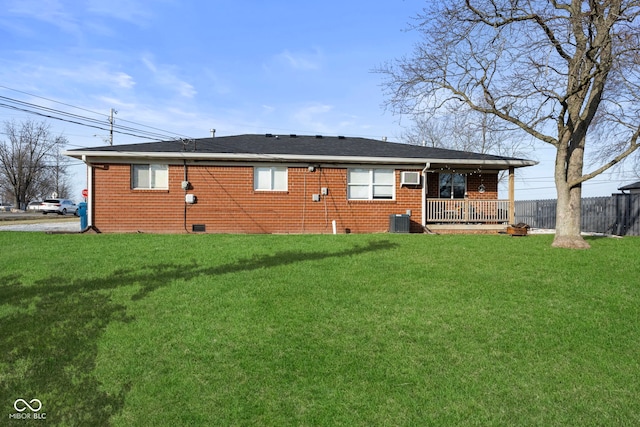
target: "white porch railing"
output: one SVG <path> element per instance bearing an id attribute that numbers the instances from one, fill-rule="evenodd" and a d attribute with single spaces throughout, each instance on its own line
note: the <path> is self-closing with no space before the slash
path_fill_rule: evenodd
<path id="1" fill-rule="evenodd" d="M 510 204 L 509 200 L 480 200 L 458 199 L 427 199 L 427 223 L 507 223 L 509 220 L 509 214 Z"/>

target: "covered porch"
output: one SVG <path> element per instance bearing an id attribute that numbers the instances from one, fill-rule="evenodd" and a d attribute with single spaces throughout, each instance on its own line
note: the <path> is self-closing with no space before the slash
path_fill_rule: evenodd
<path id="1" fill-rule="evenodd" d="M 478 185 L 477 176 L 465 176 L 463 190 L 455 191 L 456 184 L 452 181 L 452 191 L 444 194 L 450 197 L 443 197 L 443 180 L 442 173 L 438 174 L 438 188 L 436 189 L 434 183 L 428 183 L 424 204 L 424 224 L 427 229 L 438 232 L 486 233 L 504 231 L 509 224 L 515 223 L 515 169 L 512 165 L 508 170 L 508 199 L 498 199 L 498 185 L 497 174 L 490 175 L 486 173 Z M 429 197 L 429 195 L 437 195 L 441 197 Z"/>

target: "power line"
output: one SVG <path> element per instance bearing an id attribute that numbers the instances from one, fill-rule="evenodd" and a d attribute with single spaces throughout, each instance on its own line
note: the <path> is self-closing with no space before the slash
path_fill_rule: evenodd
<path id="1" fill-rule="evenodd" d="M 104 123 L 100 120 L 47 107 L 45 107 L 6 97 L 0 96 L 0 107 L 11 109 L 52 119 L 97 129 L 108 132 L 112 131 L 109 124 Z M 176 139 L 166 134 L 162 134 L 143 130 L 128 126 L 114 125 L 113 132 L 117 133 L 145 139 Z"/>
<path id="2" fill-rule="evenodd" d="M 32 114 L 50 119 L 59 120 L 65 122 L 88 127 L 105 131 L 109 131 L 110 129 L 102 127 L 98 125 L 92 125 L 88 123 L 83 123 L 80 121 L 75 120 L 65 119 L 61 117 L 57 117 L 51 114 L 47 114 L 40 112 L 18 107 L 14 105 L 9 105 L 4 103 L 0 103 L 0 107 L 2 107 L 24 112 L 30 114 Z M 124 132 L 114 129 L 114 132 L 139 138 L 148 138 L 148 136 L 144 136 L 128 132 Z"/>
<path id="3" fill-rule="evenodd" d="M 37 98 L 76 109 L 103 117 L 107 122 L 109 119 L 109 115 L 73 105 L 55 100 L 12 88 L 0 84 L 0 88 Z M 150 126 L 120 118 L 119 117 L 118 122 L 123 122 L 132 124 L 136 126 L 160 132 L 163 138 L 168 140 L 175 139 L 175 136 L 192 139 L 190 136 L 185 135 Z M 231 122 L 229 123 L 247 128 L 260 129 L 268 131 L 268 132 L 273 131 L 289 134 L 294 133 L 302 134 L 300 133 L 316 134 L 323 133 L 317 131 L 297 130 L 259 126 L 254 126 L 243 123 L 235 123 Z M 376 140 L 381 135 L 353 134 L 348 134 L 340 133 L 340 135 L 359 137 L 368 137 Z M 138 129 L 138 131 L 143 132 L 142 130 Z"/>
<path id="4" fill-rule="evenodd" d="M 76 109 L 84 112 L 93 114 L 105 118 L 101 119 L 92 118 L 86 115 L 76 114 L 8 97 L 0 96 L 0 100 L 2 100 L 1 107 L 62 121 L 83 126 L 95 128 L 104 131 L 111 131 L 111 124 L 107 125 L 104 120 L 109 121 L 109 116 L 104 114 L 80 107 L 36 95 L 26 92 L 0 85 L 0 87 L 9 90 L 19 93 Z M 188 136 L 124 119 L 119 119 L 117 124 L 113 124 L 113 132 L 146 139 L 154 139 L 169 140 L 176 139 L 176 136 L 188 138 Z M 135 126 L 122 125 L 120 122 L 128 123 Z"/>
<path id="5" fill-rule="evenodd" d="M 37 95 L 22 91 L 2 85 L 0 85 L 0 88 L 6 89 L 15 92 L 27 95 L 33 97 L 41 99 L 70 107 L 76 109 L 94 114 L 99 115 L 104 115 L 105 117 L 108 115 L 101 113 L 97 112 L 87 109 L 69 104 L 64 103 L 59 101 Z"/>
<path id="6" fill-rule="evenodd" d="M 91 113 L 96 115 L 103 116 L 107 119 L 109 118 L 109 115 L 91 110 L 81 107 L 76 106 L 71 104 L 61 102 L 53 99 L 40 96 L 5 86 L 0 84 L 0 87 L 8 90 L 20 93 L 33 97 L 45 100 L 51 102 L 66 106 L 83 111 Z M 118 120 L 155 130 L 165 133 L 186 137 L 186 135 L 183 135 L 169 131 L 164 130 L 150 126 L 146 125 L 123 119 Z"/>

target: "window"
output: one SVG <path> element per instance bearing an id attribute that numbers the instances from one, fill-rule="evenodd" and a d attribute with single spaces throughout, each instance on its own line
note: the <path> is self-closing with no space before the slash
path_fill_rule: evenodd
<path id="1" fill-rule="evenodd" d="M 348 199 L 355 200 L 393 199 L 394 195 L 395 179 L 395 171 L 392 169 L 348 169 Z"/>
<path id="2" fill-rule="evenodd" d="M 141 164 L 139 165 L 132 165 L 132 188 L 137 189 L 168 189 L 168 165 L 164 164 Z"/>
<path id="3" fill-rule="evenodd" d="M 456 199 L 465 197 L 466 189 L 466 176 L 462 174 L 452 173 L 441 173 L 439 176 L 439 198 L 449 198 Z"/>
<path id="4" fill-rule="evenodd" d="M 287 167 L 254 167 L 254 190 L 265 191 L 287 191 L 288 186 Z"/>

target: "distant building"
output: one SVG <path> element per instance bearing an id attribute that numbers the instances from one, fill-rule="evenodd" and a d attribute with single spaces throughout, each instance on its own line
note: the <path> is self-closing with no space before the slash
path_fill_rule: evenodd
<path id="1" fill-rule="evenodd" d="M 631 194 L 640 194 L 640 181 L 621 187 L 617 189 L 624 192 L 627 191 Z"/>

